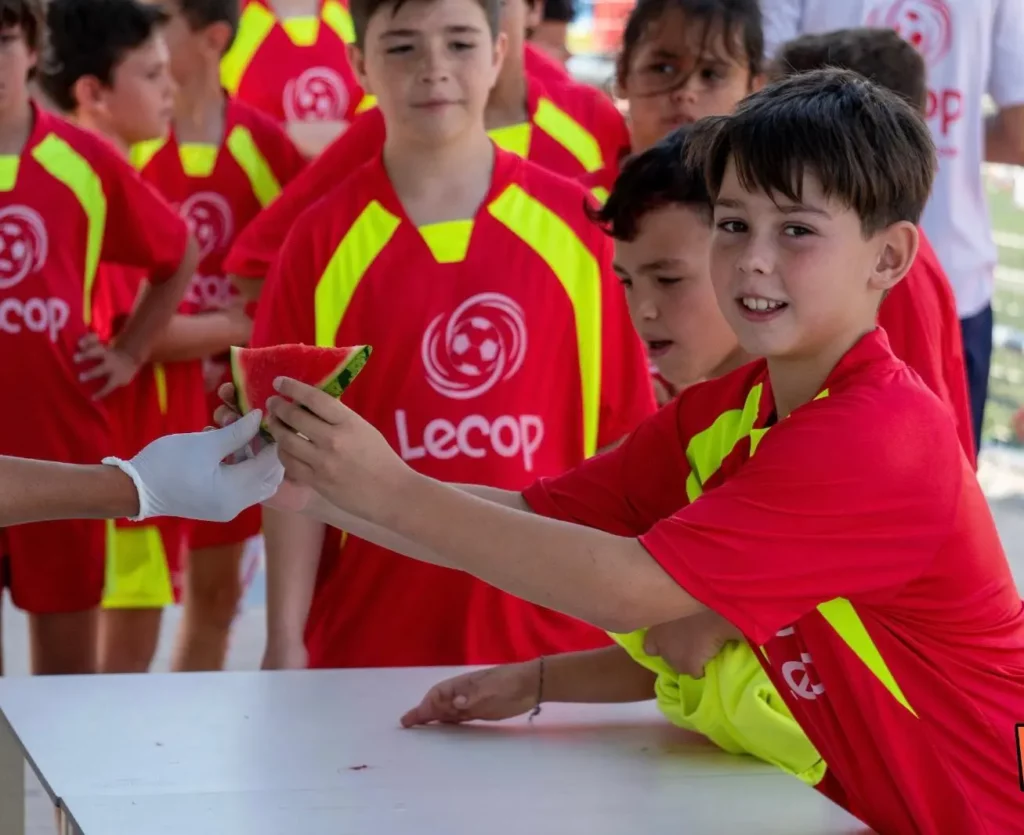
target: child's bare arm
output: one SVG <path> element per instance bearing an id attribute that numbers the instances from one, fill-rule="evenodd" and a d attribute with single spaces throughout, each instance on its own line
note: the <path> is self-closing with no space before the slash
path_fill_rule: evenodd
<path id="1" fill-rule="evenodd" d="M 177 362 L 201 359 L 222 353 L 232 346 L 247 344 L 252 332 L 252 321 L 241 308 L 191 315 L 176 314 L 157 338 L 151 353 L 152 360 L 158 362 Z"/>
<path id="2" fill-rule="evenodd" d="M 549 656 L 529 662 L 503 665 L 454 677 L 432 687 L 417 706 L 402 716 L 401 723 L 407 727 L 435 722 L 456 723 L 474 720 L 501 720 L 524 714 L 545 702 L 610 703 L 645 701 L 654 698 L 654 674 L 636 664 L 621 647 L 614 645 L 606 648 Z"/>

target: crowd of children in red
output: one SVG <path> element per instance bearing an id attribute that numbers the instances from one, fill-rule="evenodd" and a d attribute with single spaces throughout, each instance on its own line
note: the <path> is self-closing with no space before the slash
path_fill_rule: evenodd
<path id="1" fill-rule="evenodd" d="M 512 717 L 550 701 L 656 701 L 668 720 L 789 771 L 882 833 L 1024 832 L 1014 722 L 1024 722 L 1024 609 L 975 474 L 978 436 L 955 292 L 921 225 L 938 167 L 923 49 L 888 27 L 843 29 L 787 41 L 767 55 L 758 0 L 638 0 L 624 30 L 614 81 L 629 115 L 528 41 L 544 4 L 514 0 L 0 0 L 0 338 L 10 343 L 0 380 L 21 399 L 7 414 L 0 454 L 89 465 L 110 454 L 128 459 L 156 438 L 233 420 L 225 354 L 232 344 L 373 345 L 374 361 L 338 402 L 285 380 L 269 421 L 288 479 L 273 500 L 218 524 L 171 518 L 39 522 L 0 529 L 0 581 L 29 616 L 33 673 L 147 671 L 165 606 L 184 604 L 175 670 L 220 669 L 239 600 L 243 549 L 258 534 L 265 540 L 268 584 L 266 668 L 499 664 L 437 685 L 401 721 L 409 725 Z"/>

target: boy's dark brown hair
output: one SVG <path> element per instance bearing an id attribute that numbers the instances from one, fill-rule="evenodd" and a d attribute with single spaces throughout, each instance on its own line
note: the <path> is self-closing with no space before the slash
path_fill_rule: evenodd
<path id="1" fill-rule="evenodd" d="M 684 126 L 675 130 L 650 148 L 626 160 L 605 203 L 599 208 L 588 207 L 588 215 L 614 239 L 628 242 L 634 240 L 639 231 L 640 222 L 649 213 L 668 206 L 680 206 L 695 210 L 710 227 L 712 217 L 711 202 L 702 168 L 687 160 L 687 151 L 692 130 L 690 126 Z"/>
<path id="2" fill-rule="evenodd" d="M 752 76 L 762 73 L 764 58 L 764 40 L 762 14 L 758 0 L 638 0 L 630 13 L 623 33 L 622 46 L 616 62 L 616 79 L 620 87 L 625 87 L 633 57 L 637 47 L 662 20 L 668 12 L 676 10 L 682 13 L 687 23 L 702 26 L 701 46 L 705 45 L 712 32 L 719 27 L 724 34 L 725 46 L 731 57 L 741 63 L 746 63 Z"/>
<path id="3" fill-rule="evenodd" d="M 689 153 L 693 162 L 703 167 L 710 195 L 717 199 L 728 163 L 732 162 L 744 189 L 782 196 L 796 203 L 801 202 L 804 173 L 816 176 L 826 196 L 837 200 L 857 212 L 866 237 L 898 221 L 918 223 L 930 192 L 936 168 L 936 154 L 931 135 L 920 113 L 901 97 L 849 70 L 827 69 L 800 73 L 770 84 L 743 100 L 732 115 L 708 117 L 696 123 Z"/>
<path id="4" fill-rule="evenodd" d="M 804 35 L 786 43 L 779 49 L 770 69 L 773 79 L 786 77 L 796 73 L 831 67 L 851 70 L 888 89 L 901 95 L 924 113 L 927 102 L 927 71 L 923 57 L 911 44 L 892 29 L 884 28 L 848 28 L 820 34 Z"/>
<path id="5" fill-rule="evenodd" d="M 43 45 L 45 32 L 45 12 L 43 0 L 0 0 L 0 30 L 16 27 L 20 27 L 29 49 L 35 52 L 41 51 Z"/>
<path id="6" fill-rule="evenodd" d="M 174 0 L 181 14 L 193 32 L 199 31 L 216 23 L 225 23 L 229 25 L 232 35 L 225 49 L 229 49 L 232 41 L 237 33 L 240 14 L 240 0 Z"/>
<path id="7" fill-rule="evenodd" d="M 356 46 L 363 47 L 367 26 L 370 19 L 380 10 L 386 10 L 393 16 L 408 2 L 420 2 L 429 3 L 435 0 L 351 0 L 349 7 L 353 22 Z M 502 0 L 474 0 L 484 10 L 492 37 L 496 39 L 499 32 Z"/>

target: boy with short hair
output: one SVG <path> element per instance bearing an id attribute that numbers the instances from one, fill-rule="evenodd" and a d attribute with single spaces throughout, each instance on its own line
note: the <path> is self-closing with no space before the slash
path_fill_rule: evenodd
<path id="1" fill-rule="evenodd" d="M 608 97 L 594 88 L 571 82 L 550 84 L 528 74 L 524 67 L 524 33 L 527 11 L 526 0 L 507 0 L 501 7 L 501 28 L 509 44 L 495 87 L 490 93 L 484 120 L 493 140 L 501 147 L 557 173 L 583 182 L 601 200 L 614 181 L 621 158 L 628 152 L 629 136 L 624 120 Z M 322 195 L 324 183 L 336 183 L 380 151 L 385 138 L 384 119 L 376 107 L 356 120 L 346 134 L 331 144 L 288 189 L 239 236 L 225 265 L 229 274 L 234 275 L 250 298 L 258 295 L 259 289 L 297 216 Z"/>
<path id="2" fill-rule="evenodd" d="M 236 325 L 193 347 L 192 356 L 202 357 L 207 384 L 207 419 L 213 412 L 217 386 L 230 375 L 227 348 L 248 342 L 250 310 L 225 273 L 223 261 L 238 233 L 304 168 L 305 160 L 281 127 L 266 114 L 224 92 L 220 79 L 221 58 L 234 42 L 238 17 L 236 0 L 160 0 L 159 4 L 170 20 L 165 28 L 178 93 L 171 134 L 133 148 L 133 158 L 143 177 L 178 207 L 195 231 L 200 244 L 200 265 L 186 297 L 201 315 L 196 322 L 210 316 L 221 316 Z M 261 512 L 254 507 L 227 524 L 197 523 L 191 536 L 191 550 L 185 580 L 183 619 L 172 663 L 175 670 L 220 670 L 226 658 L 230 631 L 243 590 L 242 564 L 247 544 L 260 534 Z"/>
<path id="3" fill-rule="evenodd" d="M 0 32 L 5 52 L 0 78 L 0 187 L 4 194 L 0 240 L 0 284 L 4 291 L 0 329 L 7 355 L 19 361 L 3 363 L 0 378 L 5 390 L 22 392 L 21 407 L 5 412 L 1 453 L 79 463 L 95 463 L 114 449 L 105 396 L 131 381 L 149 356 L 153 343 L 177 308 L 196 262 L 196 249 L 185 225 L 106 141 L 41 109 L 30 100 L 27 82 L 38 61 L 45 23 L 42 4 L 36 0 L 0 0 Z M 96 668 L 97 614 L 102 595 L 108 527 L 102 520 L 21 525 L 0 531 L 0 563 L 14 603 L 30 614 L 33 673 L 93 672 Z M 150 281 L 113 344 L 80 351 L 79 344 L 100 321 L 94 305 L 99 287 L 97 271 L 101 261 L 147 270 Z M 110 79 L 89 74 L 79 82 L 80 91 L 102 105 L 110 103 Z M 144 68 L 150 53 L 118 78 L 141 91 L 161 86 Z M 138 118 L 159 115 L 159 108 L 139 108 Z"/>
<path id="4" fill-rule="evenodd" d="M 280 499 L 347 530 L 431 563 L 456 567 L 508 591 L 619 633 L 714 610 L 738 627 L 829 769 L 817 788 L 879 832 L 1009 832 L 1019 829 L 1021 802 L 1014 726 L 1024 714 L 1024 611 L 989 509 L 947 411 L 914 373 L 894 357 L 876 320 L 881 298 L 906 274 L 917 252 L 918 222 L 934 176 L 936 153 L 924 120 L 904 100 L 848 71 L 827 70 L 795 75 L 748 97 L 733 114 L 700 122 L 698 149 L 714 205 L 711 271 L 719 304 L 747 353 L 766 358 L 714 381 L 693 386 L 614 449 L 559 477 L 541 479 L 522 493 L 453 487 L 410 471 L 373 428 L 343 404 L 307 386 L 283 379 L 269 420 L 290 482 Z"/>
<path id="5" fill-rule="evenodd" d="M 893 353 L 906 362 L 951 409 L 964 450 L 972 464 L 976 466 L 976 448 L 965 364 L 963 340 L 952 286 L 922 228 L 917 258 L 905 279 L 894 287 L 880 307 L 879 323 L 885 330 Z M 783 45 L 775 56 L 771 70 L 773 76 L 779 78 L 796 73 L 831 67 L 849 69 L 902 96 L 923 115 L 927 100 L 926 67 L 920 53 L 894 30 L 880 28 L 856 28 L 799 37 Z"/>
<path id="6" fill-rule="evenodd" d="M 384 149 L 306 211 L 293 226 L 261 302 L 252 343 L 372 344 L 376 366 L 388 376 L 361 375 L 345 398 L 378 426 L 403 458 L 424 473 L 511 488 L 523 487 L 539 473 L 559 473 L 625 436 L 654 406 L 641 345 L 632 329 L 610 266 L 609 243 L 585 215 L 586 193 L 580 186 L 495 147 L 484 127 L 484 110 L 503 57 L 498 0 L 359 0 L 351 5 L 357 36 L 352 61 L 364 87 L 375 95 L 388 126 Z M 329 535 L 313 520 L 268 510 L 263 516 L 268 558 L 268 666 L 340 667 L 454 664 L 533 658 L 539 653 L 605 645 L 608 636 L 574 620 L 516 600 L 457 572 L 416 563 L 352 537 Z M 372 592 L 383 587 L 395 594 L 386 601 Z"/>
<path id="7" fill-rule="evenodd" d="M 541 8 L 540 20 L 528 31 L 529 41 L 564 67 L 571 55 L 567 44 L 568 28 L 576 16 L 576 11 L 573 0 L 539 0 L 538 4 Z"/>

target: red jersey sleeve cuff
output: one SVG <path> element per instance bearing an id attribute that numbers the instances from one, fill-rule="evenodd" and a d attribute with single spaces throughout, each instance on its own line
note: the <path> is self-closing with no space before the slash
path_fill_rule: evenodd
<path id="1" fill-rule="evenodd" d="M 241 248 L 236 246 L 231 248 L 223 266 L 224 273 L 250 279 L 264 279 L 272 266 L 270 260 L 266 255 L 249 248 Z"/>
<path id="2" fill-rule="evenodd" d="M 524 500 L 532 511 L 537 515 L 561 521 L 574 521 L 562 511 L 550 494 L 546 485 L 546 479 L 539 479 L 520 493 Z"/>
<path id="3" fill-rule="evenodd" d="M 706 573 L 700 572 L 696 566 L 686 561 L 685 548 L 662 524 L 657 524 L 638 538 L 641 544 L 680 587 L 696 600 L 723 617 L 735 626 L 753 643 L 761 645 L 772 637 L 773 630 L 767 629 L 755 620 L 745 611 L 737 607 L 733 602 L 717 592 L 712 584 L 708 583 Z"/>

